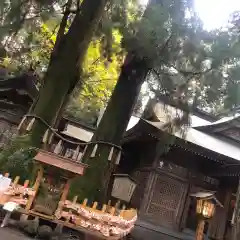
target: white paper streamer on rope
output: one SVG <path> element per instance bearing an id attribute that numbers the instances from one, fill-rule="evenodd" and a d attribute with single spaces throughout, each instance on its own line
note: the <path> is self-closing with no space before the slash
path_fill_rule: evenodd
<path id="1" fill-rule="evenodd" d="M 51 144 L 53 139 L 54 134 L 52 133 L 51 132 L 49 139 L 48 140 L 48 144 Z"/>
<path id="2" fill-rule="evenodd" d="M 35 121 L 35 118 L 32 118 L 27 127 L 26 130 L 29 131 L 31 130 Z"/>
<path id="3" fill-rule="evenodd" d="M 72 158 L 75 160 L 77 160 L 79 154 L 80 148 L 80 146 L 78 145 L 74 153 Z"/>
<path id="4" fill-rule="evenodd" d="M 26 119 L 26 117 L 24 116 L 21 121 L 20 124 L 19 124 L 17 129 L 19 130 L 23 127 L 22 126 L 24 123 Z"/>
<path id="5" fill-rule="evenodd" d="M 92 152 L 90 156 L 91 158 L 96 156 L 96 153 L 98 148 L 98 144 L 95 144 L 95 145 Z"/>
<path id="6" fill-rule="evenodd" d="M 62 140 L 60 140 L 54 150 L 55 155 L 56 154 L 59 154 L 61 152 L 62 148 Z"/>
<path id="7" fill-rule="evenodd" d="M 83 153 L 81 152 L 80 151 L 77 158 L 77 162 L 78 160 L 80 162 L 82 159 Z"/>
<path id="8" fill-rule="evenodd" d="M 108 159 L 110 162 L 112 159 L 113 153 L 114 151 L 114 147 L 112 147 L 109 154 Z"/>
<path id="9" fill-rule="evenodd" d="M 43 139 L 43 143 L 46 143 L 48 139 L 49 131 L 49 129 L 47 129 L 44 134 Z"/>
<path id="10" fill-rule="evenodd" d="M 89 145 L 86 145 L 83 152 L 82 156 L 84 156 L 87 150 L 88 146 Z"/>
<path id="11" fill-rule="evenodd" d="M 118 165 L 120 161 L 121 157 L 121 151 L 119 151 L 117 156 L 115 164 L 117 164 Z"/>

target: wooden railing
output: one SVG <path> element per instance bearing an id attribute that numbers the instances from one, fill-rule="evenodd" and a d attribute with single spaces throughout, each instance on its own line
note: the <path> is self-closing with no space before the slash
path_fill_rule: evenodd
<path id="1" fill-rule="evenodd" d="M 39 207 L 48 209 L 49 211 L 54 206 L 50 205 L 43 199 L 42 204 L 38 204 L 37 209 L 35 204 L 33 208 L 31 207 L 38 190 L 40 181 L 42 177 L 42 170 L 39 170 L 38 176 L 33 187 L 29 189 L 29 180 L 24 181 L 23 185 L 18 184 L 20 177 L 16 177 L 7 190 L 0 195 L 0 204 L 3 205 L 8 202 L 14 202 L 20 205 L 22 207 L 16 211 L 26 214 L 23 216 L 31 215 L 41 217 L 62 225 L 97 236 L 101 239 L 101 235 L 105 239 L 112 239 L 117 240 L 128 234 L 132 229 L 137 219 L 137 211 L 133 209 L 126 210 L 124 205 L 120 208 L 118 202 L 113 207 L 110 201 L 100 207 L 98 202 L 94 202 L 89 207 L 88 203 L 88 199 L 84 199 L 82 203 L 77 203 L 78 196 L 75 196 L 72 201 L 66 200 L 67 194 L 68 184 L 66 184 L 65 190 L 62 192 L 61 199 L 57 204 L 56 202 L 57 209 L 51 212 L 51 214 L 46 214 L 41 211 L 39 212 Z M 8 172 L 3 176 L 9 177 Z M 4 217 L 7 219 L 11 216 L 8 213 L 8 218 Z M 27 193 L 29 197 L 25 197 Z"/>
<path id="2" fill-rule="evenodd" d="M 27 206 L 28 200 L 35 195 L 36 192 L 34 188 L 29 188 L 29 180 L 25 180 L 23 185 L 20 185 L 19 183 L 20 177 L 18 176 L 16 176 L 13 181 L 10 185 L 8 189 L 5 191 L 0 193 L 0 205 L 4 205 L 7 202 L 14 202 L 22 206 Z M 5 173 L 4 175 L 5 177 L 9 177 L 9 173 Z"/>

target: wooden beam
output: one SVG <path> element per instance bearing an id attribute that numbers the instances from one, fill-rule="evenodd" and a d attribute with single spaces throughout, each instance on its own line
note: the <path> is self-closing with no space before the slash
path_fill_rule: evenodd
<path id="1" fill-rule="evenodd" d="M 33 202 L 38 192 L 40 184 L 41 184 L 41 181 L 43 177 L 43 171 L 44 173 L 43 169 L 44 170 L 42 165 L 40 165 L 39 168 L 38 172 L 37 177 L 34 184 L 33 189 L 35 192 L 36 193 L 32 196 L 30 196 L 25 208 L 26 212 L 27 212 L 31 209 L 32 205 Z M 26 215 L 22 217 L 24 218 L 23 219 L 27 220 L 27 215 Z"/>
<path id="2" fill-rule="evenodd" d="M 56 212 L 61 213 L 62 209 L 64 205 L 64 203 L 67 199 L 68 194 L 70 187 L 70 186 L 72 179 L 68 179 L 64 187 L 61 197 L 60 201 L 58 205 L 58 207 L 56 211 Z"/>

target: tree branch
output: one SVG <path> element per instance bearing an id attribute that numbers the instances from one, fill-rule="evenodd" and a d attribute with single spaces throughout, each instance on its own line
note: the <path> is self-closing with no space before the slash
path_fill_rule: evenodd
<path id="1" fill-rule="evenodd" d="M 59 45 L 62 39 L 62 38 L 65 34 L 65 30 L 67 26 L 68 17 L 70 13 L 70 9 L 72 5 L 72 0 L 68 0 L 68 2 L 66 4 L 64 14 L 61 22 L 59 27 L 59 31 L 58 31 L 56 40 L 53 52 L 56 51 L 57 51 Z"/>

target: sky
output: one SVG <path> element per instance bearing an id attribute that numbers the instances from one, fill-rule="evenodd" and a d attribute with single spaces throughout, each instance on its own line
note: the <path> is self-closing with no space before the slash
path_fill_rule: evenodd
<path id="1" fill-rule="evenodd" d="M 233 12 L 239 10 L 240 12 L 240 0 L 194 0 L 195 4 L 195 8 L 198 13 L 199 16 L 202 20 L 204 24 L 204 27 L 208 30 L 219 28 L 227 23 L 229 15 Z M 149 0 L 139 0 L 141 3 L 145 5 L 148 1 Z"/>

